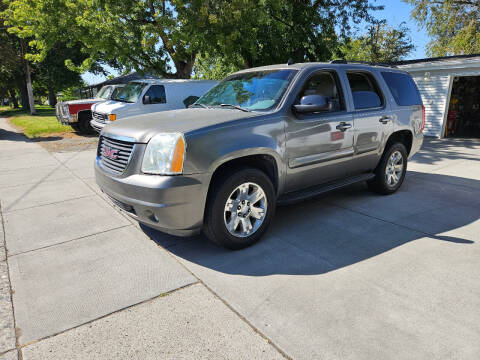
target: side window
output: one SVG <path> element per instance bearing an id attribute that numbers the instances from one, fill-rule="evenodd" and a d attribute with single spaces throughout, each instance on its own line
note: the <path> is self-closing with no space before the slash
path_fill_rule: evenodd
<path id="1" fill-rule="evenodd" d="M 166 103 L 166 98 L 165 89 L 163 85 L 152 85 L 147 91 L 145 95 L 145 96 L 149 96 L 151 101 L 151 104 L 161 104 Z"/>
<path id="2" fill-rule="evenodd" d="M 382 72 L 382 75 L 394 98 L 397 105 L 401 106 L 422 105 L 421 97 L 418 89 L 416 85 L 410 75 L 402 73 L 390 72 Z"/>
<path id="3" fill-rule="evenodd" d="M 348 72 L 347 75 L 352 93 L 353 98 L 354 106 L 356 110 L 363 110 L 373 108 L 377 108 L 383 106 L 383 96 L 377 83 L 372 74 L 361 72 Z"/>
<path id="4" fill-rule="evenodd" d="M 345 108 L 337 76 L 333 73 L 326 71 L 316 73 L 308 79 L 299 95 L 298 100 L 299 102 L 304 96 L 315 95 L 319 95 L 327 98 L 330 104 L 330 109 L 326 112 L 332 112 L 344 110 Z"/>

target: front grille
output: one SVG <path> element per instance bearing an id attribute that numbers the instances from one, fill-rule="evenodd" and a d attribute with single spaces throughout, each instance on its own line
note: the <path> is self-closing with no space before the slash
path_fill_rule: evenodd
<path id="1" fill-rule="evenodd" d="M 133 150 L 134 144 L 133 142 L 124 141 L 111 138 L 100 135 L 98 149 L 98 155 L 100 158 L 101 165 L 114 172 L 119 173 L 123 173 L 127 166 L 129 162 L 131 154 Z"/>
<path id="2" fill-rule="evenodd" d="M 56 104 L 56 110 L 57 118 L 64 119 L 68 118 L 70 114 L 69 115 L 69 110 L 68 105 L 62 102 L 60 102 Z"/>
<path id="3" fill-rule="evenodd" d="M 97 113 L 99 112 L 93 112 L 92 114 L 92 118 L 98 122 L 102 123 L 106 123 L 108 116 L 107 118 L 107 114 Z"/>

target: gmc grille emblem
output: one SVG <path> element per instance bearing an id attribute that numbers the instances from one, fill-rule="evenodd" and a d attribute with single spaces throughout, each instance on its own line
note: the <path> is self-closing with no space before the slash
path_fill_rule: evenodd
<path id="1" fill-rule="evenodd" d="M 118 156 L 117 157 L 118 150 L 114 149 L 113 149 L 109 147 L 104 146 L 102 153 L 103 156 L 113 160 L 116 160 Z"/>

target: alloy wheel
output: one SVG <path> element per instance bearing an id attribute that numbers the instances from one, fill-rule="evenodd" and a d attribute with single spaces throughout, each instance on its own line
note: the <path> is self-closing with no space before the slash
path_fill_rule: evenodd
<path id="1" fill-rule="evenodd" d="M 262 224 L 265 218 L 267 210 L 267 198 L 263 189 L 257 184 L 249 182 L 240 185 L 231 193 L 227 200 L 224 210 L 224 219 L 225 225 L 230 234 L 237 237 L 248 237 L 257 231 Z"/>

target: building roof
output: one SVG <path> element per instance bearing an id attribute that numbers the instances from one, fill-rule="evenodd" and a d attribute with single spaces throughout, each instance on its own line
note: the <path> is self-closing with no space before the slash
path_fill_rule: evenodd
<path id="1" fill-rule="evenodd" d="M 395 65 L 404 65 L 420 63 L 431 62 L 435 62 L 448 60 L 463 59 L 468 59 L 480 57 L 480 54 L 473 54 L 469 55 L 460 55 L 450 56 L 440 57 L 426 58 L 420 59 L 406 60 L 395 62 Z"/>
<path id="2" fill-rule="evenodd" d="M 414 71 L 426 71 L 458 69 L 475 68 L 480 68 L 480 54 L 473 54 L 471 55 L 462 55 L 442 57 L 420 59 L 401 61 L 397 62 L 396 64 L 398 68 L 411 72 Z"/>

